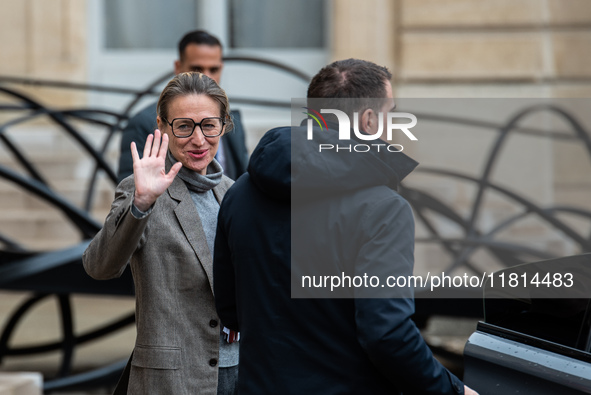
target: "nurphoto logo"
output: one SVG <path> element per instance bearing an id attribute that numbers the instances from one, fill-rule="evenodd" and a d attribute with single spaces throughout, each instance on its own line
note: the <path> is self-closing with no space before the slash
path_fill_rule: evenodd
<path id="1" fill-rule="evenodd" d="M 349 117 L 345 112 L 334 109 L 321 109 L 320 112 L 306 107 L 302 107 L 309 111 L 304 113 L 309 116 L 307 123 L 307 139 L 312 141 L 314 134 L 314 120 L 320 128 L 321 133 L 328 129 L 327 123 L 321 114 L 333 114 L 337 117 L 339 126 L 339 140 L 351 140 L 351 129 L 359 140 L 368 141 L 374 141 L 380 139 L 384 131 L 384 117 L 382 112 L 378 113 L 378 130 L 373 134 L 369 134 L 360 132 L 359 127 L 359 116 L 358 112 L 353 112 L 353 125 L 352 129 Z M 388 112 L 386 115 L 386 139 L 391 142 L 394 130 L 400 130 L 412 141 L 418 140 L 414 134 L 409 130 L 417 124 L 417 120 L 416 116 L 410 113 L 402 112 Z M 328 150 L 356 152 L 367 152 L 375 149 L 379 152 L 381 148 L 385 148 L 389 152 L 401 152 L 404 147 L 400 144 L 388 144 L 384 143 L 338 145 L 340 144 L 319 144 L 319 153 Z M 409 123 L 398 123 L 398 119 L 410 119 Z"/>

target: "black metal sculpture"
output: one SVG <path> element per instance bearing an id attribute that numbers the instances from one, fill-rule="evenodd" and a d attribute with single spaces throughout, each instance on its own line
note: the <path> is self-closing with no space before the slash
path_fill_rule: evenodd
<path id="1" fill-rule="evenodd" d="M 71 376 L 72 357 L 77 346 L 134 323 L 133 313 L 83 334 L 74 334 L 70 294 L 133 295 L 133 284 L 128 270 L 119 280 L 96 282 L 86 275 L 81 264 L 81 254 L 101 226 L 90 214 L 100 173 L 115 185 L 117 175 L 104 157 L 113 138 L 124 126 L 129 116 L 144 95 L 157 95 L 155 88 L 173 75 L 167 73 L 143 90 L 137 90 L 81 84 L 0 77 L 0 96 L 10 99 L 10 104 L 0 104 L 0 114 L 18 114 L 0 125 L 0 141 L 24 172 L 0 164 L 0 178 L 38 197 L 63 214 L 79 233 L 80 237 L 69 247 L 55 251 L 37 251 L 26 248 L 7 234 L 0 234 L 0 289 L 32 291 L 32 296 L 16 309 L 6 322 L 0 338 L 0 358 L 15 355 L 25 355 L 61 350 L 63 357 L 57 378 L 45 381 L 45 391 L 103 384 L 114 384 L 126 361 L 120 361 L 92 372 Z M 452 262 L 444 270 L 451 271 L 461 267 L 479 272 L 472 260 L 473 254 L 483 247 L 507 267 L 535 258 L 552 258 L 552 253 L 519 243 L 501 242 L 494 238 L 499 232 L 533 213 L 574 242 L 582 252 L 591 251 L 591 234 L 582 234 L 557 217 L 561 214 L 569 213 L 585 220 L 591 220 L 591 210 L 573 207 L 540 207 L 516 192 L 491 182 L 491 172 L 509 133 L 522 133 L 569 140 L 584 145 L 591 159 L 591 138 L 583 126 L 572 114 L 556 105 L 525 107 L 504 123 L 487 123 L 465 117 L 457 118 L 414 113 L 419 119 L 487 128 L 498 134 L 487 156 L 485 168 L 480 177 L 443 169 L 419 167 L 417 171 L 470 183 L 478 188 L 467 217 L 449 204 L 418 188 L 402 187 L 401 192 L 413 206 L 417 219 L 430 233 L 430 237 L 418 239 L 418 243 L 438 243 Z M 7 133 L 10 128 L 41 117 L 51 122 L 72 138 L 93 162 L 93 171 L 87 182 L 84 203 L 80 208 L 61 196 L 27 156 L 26 152 L 13 141 Z M 11 87 L 16 84 L 124 94 L 133 97 L 121 113 L 93 109 L 52 109 Z M 18 323 L 33 306 L 54 295 L 60 305 L 63 341 L 15 348 L 8 345 Z M 484 232 L 475 225 L 484 208 L 483 197 L 487 190 L 494 190 L 522 207 L 522 211 L 498 224 L 494 229 Z M 478 290 L 459 289 L 465 297 L 463 307 L 450 309 L 448 303 L 431 299 L 417 299 L 417 311 L 424 316 L 443 314 L 478 316 L 482 314 Z M 538 112 L 552 112 L 565 119 L 574 132 L 572 136 L 519 126 L 519 121 Z M 277 68 L 307 83 L 310 77 L 286 65 L 254 58 L 230 57 L 225 62 L 252 62 L 267 67 Z M 80 122 L 105 128 L 105 136 L 98 150 L 78 130 Z M 437 229 L 433 215 L 451 221 L 462 230 L 464 236 L 451 238 Z M 231 97 L 231 102 L 289 109 L 292 103 Z"/>

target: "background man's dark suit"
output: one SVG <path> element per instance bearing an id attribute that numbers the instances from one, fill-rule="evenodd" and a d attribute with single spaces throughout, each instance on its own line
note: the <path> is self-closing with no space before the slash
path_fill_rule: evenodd
<path id="1" fill-rule="evenodd" d="M 157 103 L 152 103 L 134 116 L 130 120 L 123 132 L 120 149 L 121 154 L 119 159 L 118 182 L 133 173 L 133 165 L 130 146 L 131 142 L 135 141 L 140 157 L 142 156 L 147 136 L 152 133 L 157 128 L 156 121 L 156 107 Z M 241 120 L 241 116 L 239 111 L 232 111 L 231 114 L 234 124 L 234 128 L 223 136 L 223 147 L 226 161 L 224 169 L 224 174 L 234 180 L 246 171 L 248 160 L 248 154 L 245 142 L 245 135 Z"/>

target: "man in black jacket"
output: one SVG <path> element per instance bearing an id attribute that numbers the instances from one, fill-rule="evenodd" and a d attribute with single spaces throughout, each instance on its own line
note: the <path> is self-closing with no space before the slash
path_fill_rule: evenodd
<path id="1" fill-rule="evenodd" d="M 223 68 L 222 49 L 222 44 L 217 38 L 202 30 L 186 33 L 178 44 L 179 59 L 174 62 L 174 74 L 192 71 L 200 72 L 215 80 L 219 85 Z M 120 148 L 120 152 L 118 176 L 118 182 L 133 173 L 133 165 L 130 146 L 131 142 L 135 142 L 139 153 L 142 155 L 147 136 L 153 133 L 156 127 L 156 101 L 143 109 L 130 119 L 126 127 L 123 131 Z M 231 111 L 231 116 L 233 120 L 234 128 L 220 139 L 218 151 L 216 158 L 224 170 L 224 174 L 235 180 L 247 170 L 248 154 L 245 142 L 245 133 L 241 121 L 241 115 L 239 111 Z"/>
<path id="2" fill-rule="evenodd" d="M 226 194 L 219 213 L 214 256 L 214 288 L 218 313 L 224 325 L 241 332 L 239 394 L 476 394 L 435 360 L 411 319 L 414 309 L 412 291 L 404 290 L 396 298 L 383 296 L 366 287 L 350 287 L 332 297 L 328 287 L 319 291 L 303 285 L 303 275 L 341 274 L 345 276 L 380 275 L 413 275 L 414 221 L 410 206 L 396 191 L 398 183 L 418 164 L 402 153 L 385 149 L 360 152 L 353 150 L 319 150 L 319 143 L 328 146 L 368 143 L 355 134 L 347 141 L 339 140 L 339 126 L 323 120 L 324 128 L 284 127 L 268 131 L 253 152 L 246 175 L 240 178 Z M 393 108 L 390 71 L 371 62 L 349 59 L 326 66 L 314 78 L 309 86 L 307 110 L 312 114 L 321 108 L 314 108 L 313 98 L 329 99 L 332 106 L 351 116 L 357 111 L 355 130 L 377 137 L 385 124 L 384 115 Z"/>

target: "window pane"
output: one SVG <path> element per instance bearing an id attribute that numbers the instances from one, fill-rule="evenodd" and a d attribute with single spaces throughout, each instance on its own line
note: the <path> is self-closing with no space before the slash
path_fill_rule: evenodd
<path id="1" fill-rule="evenodd" d="M 105 41 L 107 49 L 168 49 L 175 48 L 180 38 L 188 31 L 197 28 L 197 0 L 168 0 L 164 2 L 160 0 L 104 0 L 105 32 Z"/>
<path id="2" fill-rule="evenodd" d="M 283 0 L 231 0 L 231 22 L 230 43 L 233 48 L 321 48 L 325 47 L 324 27 L 326 7 L 324 0 L 301 0 L 297 1 Z"/>

